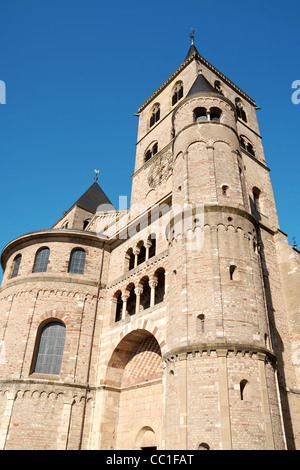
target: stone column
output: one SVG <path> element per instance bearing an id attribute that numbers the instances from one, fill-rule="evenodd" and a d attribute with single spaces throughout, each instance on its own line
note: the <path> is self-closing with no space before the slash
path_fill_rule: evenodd
<path id="1" fill-rule="evenodd" d="M 127 308 L 127 302 L 129 295 L 123 294 L 125 295 L 122 295 L 123 306 L 122 313 L 122 320 L 125 319 Z"/>
<path id="2" fill-rule="evenodd" d="M 133 251 L 134 257 L 135 255 L 134 264 L 134 268 L 136 268 L 138 264 L 138 256 L 140 252 L 140 249 L 139 248 L 135 248 Z"/>
<path id="3" fill-rule="evenodd" d="M 152 245 L 152 242 L 149 240 L 147 240 L 144 245 L 146 249 L 146 262 L 149 258 L 149 251 Z"/>
<path id="4" fill-rule="evenodd" d="M 151 289 L 150 302 L 150 307 L 153 307 L 155 304 L 155 289 L 158 283 L 156 280 L 152 280 L 148 282 Z"/>
<path id="5" fill-rule="evenodd" d="M 136 289 L 135 287 L 136 303 L 136 308 L 135 313 L 139 313 L 140 309 L 140 301 L 141 295 L 143 291 L 143 289 L 139 287 L 137 287 Z"/>

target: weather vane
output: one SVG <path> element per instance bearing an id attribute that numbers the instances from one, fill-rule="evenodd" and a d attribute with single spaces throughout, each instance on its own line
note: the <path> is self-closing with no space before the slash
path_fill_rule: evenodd
<path id="1" fill-rule="evenodd" d="M 94 170 L 95 176 L 94 180 L 97 181 L 98 181 L 98 175 L 100 171 L 101 170 L 95 170 L 97 169 Z"/>
<path id="2" fill-rule="evenodd" d="M 195 33 L 196 30 L 192 28 L 191 29 L 190 37 L 191 43 L 191 45 L 194 45 L 194 41 Z"/>

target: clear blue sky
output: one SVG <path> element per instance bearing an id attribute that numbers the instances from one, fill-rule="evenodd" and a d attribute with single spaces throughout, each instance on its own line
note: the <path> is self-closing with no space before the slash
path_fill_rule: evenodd
<path id="1" fill-rule="evenodd" d="M 300 79 L 299 60 L 299 3 L 295 1 L 254 0 L 250 2 L 216 0 L 207 2 L 184 2 L 176 0 L 128 1 L 103 2 L 94 0 L 1 0 L 0 7 L 0 79 L 7 84 L 7 104 L 0 106 L 0 136 L 1 172 L 0 198 L 1 220 L 0 250 L 14 238 L 24 233 L 50 227 L 93 182 L 93 169 L 101 169 L 99 184 L 117 207 L 119 194 L 130 197 L 138 119 L 133 115 L 150 94 L 183 62 L 188 50 L 190 26 L 196 29 L 195 43 L 200 53 L 255 100 L 262 109 L 258 113 L 266 159 L 269 166 L 282 230 L 288 234 L 290 243 L 295 235 L 300 247 L 299 192 L 300 157 L 299 153 L 300 105 L 291 104 L 292 82 Z"/>

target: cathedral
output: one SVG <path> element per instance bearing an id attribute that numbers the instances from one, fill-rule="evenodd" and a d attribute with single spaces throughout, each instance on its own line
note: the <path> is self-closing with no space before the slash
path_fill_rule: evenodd
<path id="1" fill-rule="evenodd" d="M 287 235 L 280 229 L 268 166 L 264 154 L 254 100 L 199 54 L 192 36 L 190 47 L 182 63 L 137 110 L 138 130 L 130 206 L 115 208 L 100 186 L 97 172 L 93 183 L 51 228 L 25 234 L 6 244 L 1 255 L 1 265 L 4 273 L 0 293 L 0 449 L 5 450 L 289 450 L 300 449 L 300 297 L 300 252 L 288 243 Z"/>

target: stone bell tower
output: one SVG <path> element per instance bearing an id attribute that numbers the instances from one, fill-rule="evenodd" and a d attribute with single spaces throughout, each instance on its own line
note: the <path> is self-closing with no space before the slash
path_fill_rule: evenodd
<path id="1" fill-rule="evenodd" d="M 294 313 L 284 310 L 285 294 L 280 251 L 283 246 L 287 249 L 292 263 L 299 262 L 298 252 L 287 245 L 285 234 L 280 230 L 269 172 L 263 150 L 256 113 L 257 107 L 251 98 L 201 56 L 192 41 L 191 46 L 183 65 L 140 107 L 136 165 L 133 180 L 132 204 L 141 199 L 147 207 L 170 196 L 172 206 L 192 208 L 187 231 L 174 218 L 171 222 L 168 259 L 168 283 L 172 293 L 168 298 L 168 315 L 166 329 L 167 350 L 163 357 L 165 389 L 164 393 L 165 411 L 164 446 L 169 449 L 213 448 L 230 449 L 282 449 L 295 442 L 291 435 L 297 427 L 294 408 L 296 396 L 287 396 L 285 389 L 287 376 L 282 367 L 283 357 L 280 335 L 286 335 L 287 355 L 291 358 L 292 348 L 289 333 L 277 330 L 295 316 L 295 308 L 299 313 L 299 298 L 294 290 Z M 289 378 L 295 384 L 297 369 L 291 363 Z M 294 427 L 288 419 L 292 409 Z M 285 417 L 283 410 L 289 410 Z"/>

